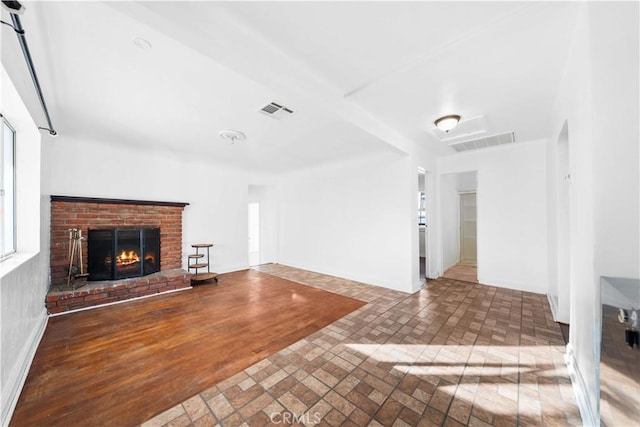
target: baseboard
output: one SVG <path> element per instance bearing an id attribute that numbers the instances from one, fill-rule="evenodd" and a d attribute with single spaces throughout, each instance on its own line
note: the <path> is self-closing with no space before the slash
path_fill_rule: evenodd
<path id="1" fill-rule="evenodd" d="M 458 265 L 459 261 L 457 261 L 452 264 L 447 266 L 444 266 L 443 270 L 443 274 L 449 269 L 457 265 Z"/>
<path id="2" fill-rule="evenodd" d="M 586 384 L 577 364 L 572 349 L 571 342 L 566 346 L 565 360 L 572 383 L 572 386 L 582 420 L 582 425 L 588 427 L 599 427 L 600 425 L 599 417 L 591 406 L 588 390 Z"/>
<path id="3" fill-rule="evenodd" d="M 553 318 L 555 322 L 559 322 L 557 312 L 558 311 L 557 300 L 549 294 L 547 294 L 547 297 L 552 314 Z"/>
<path id="4" fill-rule="evenodd" d="M 548 287 L 541 283 L 533 286 L 529 283 L 519 281 L 505 280 L 498 278 L 487 277 L 486 275 L 479 272 L 478 275 L 478 282 L 482 284 L 503 288 L 508 289 L 519 291 L 529 292 L 538 294 L 543 295 L 547 295 Z"/>
<path id="5" fill-rule="evenodd" d="M 296 261 L 280 260 L 278 264 L 309 271 L 316 272 L 322 274 L 338 277 L 369 285 L 376 286 L 407 293 L 413 293 L 413 284 L 410 284 L 412 290 L 403 289 L 397 286 L 388 284 L 376 277 L 362 276 L 358 274 L 352 274 L 352 272 L 347 272 L 313 264 L 294 262 Z"/>
<path id="6" fill-rule="evenodd" d="M 241 265 L 236 265 L 224 268 L 221 268 L 216 270 L 218 274 L 223 274 L 230 273 L 247 270 L 252 268 L 247 264 L 243 264 Z M 267 264 L 265 263 L 261 263 L 261 265 L 263 264 Z"/>
<path id="7" fill-rule="evenodd" d="M 22 364 L 16 367 L 11 373 L 7 382 L 2 386 L 2 400 L 1 405 L 2 411 L 0 421 L 0 426 L 8 426 L 16 406 L 19 397 L 26 380 L 27 376 L 37 349 L 44 334 L 48 320 L 46 310 L 43 310 L 36 326 L 33 330 L 26 345 L 24 346 L 18 359 Z"/>

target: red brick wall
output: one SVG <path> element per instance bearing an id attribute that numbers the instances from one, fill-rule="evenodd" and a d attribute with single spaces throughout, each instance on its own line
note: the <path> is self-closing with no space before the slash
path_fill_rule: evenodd
<path id="1" fill-rule="evenodd" d="M 81 230 L 83 237 L 88 237 L 88 229 L 160 227 L 161 253 L 161 270 L 182 269 L 182 213 L 185 206 L 178 206 L 121 204 L 114 202 L 104 203 L 100 202 L 60 201 L 52 200 L 51 205 L 51 282 L 52 286 L 66 284 L 67 280 L 69 257 L 69 229 L 76 228 Z M 87 243 L 85 239 L 82 243 L 83 249 L 83 261 L 85 272 L 87 272 Z"/>
<path id="2" fill-rule="evenodd" d="M 168 270 L 143 277 L 139 277 L 112 281 L 95 281 L 76 290 L 54 291 L 49 291 L 46 298 L 46 304 L 49 314 L 54 314 L 126 300 L 191 287 L 191 275 L 180 268 L 179 270 Z"/>

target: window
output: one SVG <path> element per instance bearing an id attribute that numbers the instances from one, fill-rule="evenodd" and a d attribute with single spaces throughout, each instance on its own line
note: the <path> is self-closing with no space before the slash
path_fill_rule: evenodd
<path id="1" fill-rule="evenodd" d="M 426 196 L 424 192 L 419 192 L 418 195 L 418 222 L 420 226 L 422 226 L 426 225 Z"/>
<path id="2" fill-rule="evenodd" d="M 4 116 L 0 115 L 0 122 L 1 129 L 0 140 L 1 144 L 0 155 L 0 259 L 4 258 L 16 251 L 16 234 L 15 197 L 16 193 L 15 188 L 15 131 L 7 121 Z"/>

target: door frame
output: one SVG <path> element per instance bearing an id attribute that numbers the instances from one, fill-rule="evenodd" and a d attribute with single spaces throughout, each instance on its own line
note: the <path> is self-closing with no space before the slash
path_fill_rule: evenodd
<path id="1" fill-rule="evenodd" d="M 478 266 L 478 249 L 477 245 L 478 239 L 478 234 L 477 219 L 478 217 L 477 212 L 478 208 L 477 197 L 477 190 L 473 191 L 458 191 L 459 202 L 458 204 L 459 242 L 459 248 L 458 263 L 463 263 L 463 247 L 462 218 L 462 195 L 473 194 L 475 195 L 476 219 L 476 257 L 474 266 Z"/>
<path id="2" fill-rule="evenodd" d="M 550 298 L 552 306 L 552 313 L 556 322 L 569 323 L 571 316 L 571 283 L 572 279 L 571 268 L 571 219 L 572 215 L 571 192 L 571 147 L 569 141 L 569 133 L 568 122 L 565 121 L 558 135 L 556 146 L 556 169 L 555 173 L 556 191 L 556 258 L 556 301 Z"/>
<path id="3" fill-rule="evenodd" d="M 247 254 L 249 267 L 260 265 L 262 261 L 263 256 L 262 252 L 261 231 L 261 201 L 256 201 L 254 202 L 248 202 L 248 241 Z M 251 209 L 252 205 L 257 205 L 257 223 L 258 257 L 258 264 L 252 264 L 250 254 L 255 252 L 251 252 Z"/>

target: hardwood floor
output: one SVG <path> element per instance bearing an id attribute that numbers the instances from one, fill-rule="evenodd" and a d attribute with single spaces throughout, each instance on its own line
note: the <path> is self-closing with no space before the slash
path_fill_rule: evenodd
<path id="1" fill-rule="evenodd" d="M 171 427 L 296 425 L 293 416 L 306 425 L 331 426 L 582 426 L 564 359 L 565 346 L 559 326 L 553 319 L 546 295 L 536 294 L 442 278 L 431 280 L 420 291 L 410 294 L 277 264 L 256 267 L 262 272 L 365 301 L 367 305 L 172 408 L 145 422 L 140 427 Z"/>
<path id="2" fill-rule="evenodd" d="M 363 306 L 364 302 L 251 270 L 220 275 L 218 285 L 205 285 L 177 293 L 51 318 L 34 360 L 11 422 L 12 426 L 136 425 L 227 378 Z"/>

